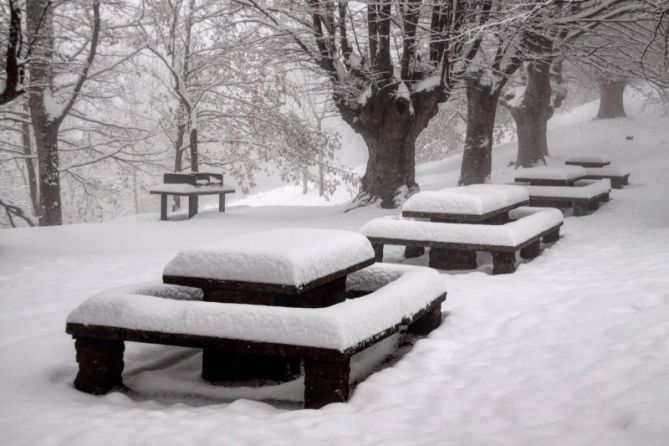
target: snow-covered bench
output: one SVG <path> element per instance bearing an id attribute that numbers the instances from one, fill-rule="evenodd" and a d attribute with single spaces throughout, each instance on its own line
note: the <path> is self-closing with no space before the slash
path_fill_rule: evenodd
<path id="1" fill-rule="evenodd" d="M 383 245 L 393 245 L 430 247 L 430 266 L 445 269 L 463 269 L 458 253 L 476 251 L 487 251 L 493 254 L 493 274 L 511 273 L 515 271 L 516 258 L 515 254 L 518 250 L 523 258 L 535 258 L 540 252 L 540 245 L 542 237 L 545 242 L 556 242 L 559 238 L 559 230 L 563 222 L 563 215 L 559 210 L 527 207 L 520 207 L 509 212 L 510 222 L 500 225 L 486 225 L 421 221 L 398 217 L 384 217 L 371 220 L 361 228 L 361 232 L 368 237 L 374 248 L 377 262 L 383 261 Z"/>
<path id="2" fill-rule="evenodd" d="M 203 301 L 203 292 L 197 288 L 161 284 L 132 286 L 111 290 L 91 297 L 70 313 L 67 319 L 66 331 L 74 337 L 79 371 L 75 381 L 75 388 L 88 393 L 103 394 L 122 383 L 124 341 L 130 341 L 201 348 L 212 348 L 222 352 L 240 353 L 280 358 L 299 358 L 303 363 L 305 374 L 305 407 L 317 408 L 331 402 L 345 401 L 349 398 L 350 357 L 407 326 L 410 333 L 426 334 L 441 324 L 441 305 L 446 296 L 443 280 L 437 272 L 429 268 L 400 265 L 375 264 L 347 276 L 347 289 L 352 298 L 332 306 L 320 308 L 295 308 L 259 305 L 245 305 Z"/>
<path id="3" fill-rule="evenodd" d="M 587 216 L 589 212 L 595 211 L 599 208 L 600 202 L 605 202 L 609 201 L 609 195 L 611 188 L 611 184 L 609 179 L 601 179 L 599 180 L 582 180 L 578 181 L 572 186 L 536 186 L 528 185 L 524 186 L 529 193 L 531 206 L 541 206 L 567 208 L 573 207 L 573 216 Z"/>
<path id="4" fill-rule="evenodd" d="M 580 166 L 585 168 L 586 172 L 585 179 L 609 179 L 611 182 L 611 187 L 617 189 L 622 189 L 624 185 L 629 184 L 629 171 L 622 167 L 611 166 L 611 161 L 609 157 L 605 155 L 594 155 L 584 155 L 571 157 L 565 161 L 566 165 Z"/>

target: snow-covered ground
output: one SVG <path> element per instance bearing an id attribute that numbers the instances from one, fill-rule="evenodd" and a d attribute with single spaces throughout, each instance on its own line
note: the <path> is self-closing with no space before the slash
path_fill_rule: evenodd
<path id="1" fill-rule="evenodd" d="M 130 390 L 97 397 L 76 391 L 71 384 L 76 372 L 73 342 L 64 332 L 66 315 L 88 296 L 108 288 L 159 278 L 164 265 L 181 249 L 254 231 L 289 226 L 356 230 L 369 219 L 395 212 L 367 207 L 344 213 L 344 206 L 231 206 L 227 213 L 205 212 L 190 220 L 160 222 L 156 214 L 145 214 L 104 223 L 0 231 L 0 442 L 7 445 L 293 444 L 449 444 L 662 445 L 669 439 L 669 171 L 669 119 L 649 109 L 641 113 L 639 102 L 627 101 L 633 118 L 591 122 L 592 104 L 555 118 L 549 140 L 554 164 L 581 153 L 603 153 L 631 170 L 631 186 L 612 192 L 612 200 L 591 216 L 566 219 L 561 240 L 510 275 L 492 276 L 489 257 L 477 271 L 441 274 L 449 290 L 444 325 L 361 382 L 347 404 L 332 404 L 318 411 L 295 409 L 301 395 L 301 380 L 281 385 L 235 388 L 209 385 L 199 379 L 200 352 L 190 349 L 127 343 L 125 381 Z M 424 190 L 456 184 L 460 159 L 456 157 L 418 167 L 419 181 Z M 513 176 L 514 144 L 506 144 L 494 149 L 494 181 L 509 181 Z M 392 339 L 368 357 L 356 358 L 356 375 L 363 375 L 392 345 Z M 387 249 L 387 260 L 401 260 L 401 248 Z M 425 265 L 425 256 L 410 262 Z"/>

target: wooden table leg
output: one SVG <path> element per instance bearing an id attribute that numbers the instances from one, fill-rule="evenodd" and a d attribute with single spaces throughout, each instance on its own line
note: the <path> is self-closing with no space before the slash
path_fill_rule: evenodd
<path id="1" fill-rule="evenodd" d="M 350 358 L 346 357 L 342 357 L 334 360 L 324 360 L 304 359 L 305 382 L 304 403 L 304 407 L 316 409 L 330 403 L 347 401 L 350 396 L 350 388 L 349 384 L 350 372 Z"/>
<path id="2" fill-rule="evenodd" d="M 189 219 L 196 215 L 198 212 L 198 198 L 200 198 L 196 195 L 189 195 L 189 213 L 188 217 Z"/>
<path id="3" fill-rule="evenodd" d="M 225 212 L 225 193 L 220 193 L 219 196 L 219 212 Z"/>
<path id="4" fill-rule="evenodd" d="M 161 215 L 160 219 L 163 220 L 167 220 L 167 207 L 168 195 L 166 194 L 162 194 L 160 195 L 161 199 Z"/>

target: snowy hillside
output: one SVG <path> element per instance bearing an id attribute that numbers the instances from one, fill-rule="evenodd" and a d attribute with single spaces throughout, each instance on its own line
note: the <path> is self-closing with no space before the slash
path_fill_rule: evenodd
<path id="1" fill-rule="evenodd" d="M 330 405 L 320 411 L 295 409 L 302 394 L 303 381 L 271 386 L 233 388 L 209 385 L 199 377 L 201 352 L 192 349 L 127 343 L 124 381 L 130 390 L 97 397 L 76 391 L 71 384 L 77 372 L 73 342 L 64 332 L 66 315 L 85 298 L 104 289 L 159 278 L 163 267 L 177 251 L 200 243 L 217 242 L 238 234 L 280 227 L 312 227 L 356 230 L 371 218 L 398 212 L 369 207 L 344 213 L 346 197 L 336 197 L 334 206 L 310 206 L 307 198 L 299 199 L 299 190 L 269 193 L 228 208 L 228 213 L 202 212 L 191 220 L 159 221 L 157 214 L 145 214 L 104 223 L 0 230 L 0 439 L 10 445 L 282 444 L 381 445 L 405 444 L 612 445 L 665 444 L 669 435 L 669 168 L 669 118 L 631 98 L 627 106 L 631 118 L 592 122 L 593 103 L 555 117 L 549 135 L 550 163 L 561 163 L 572 154 L 603 153 L 631 170 L 630 186 L 612 192 L 612 200 L 591 216 L 566 218 L 562 238 L 532 261 L 521 264 L 515 274 L 492 277 L 489 257 L 477 271 L 441 274 L 449 293 L 443 310 L 449 314 L 442 326 L 378 368 L 378 362 L 393 346 L 394 338 L 354 362 L 355 376 L 370 376 L 357 387 L 349 403 Z M 418 167 L 418 181 L 425 191 L 456 184 L 461 155 Z M 514 143 L 494 148 L 494 182 L 508 182 L 513 176 Z M 400 248 L 386 250 L 387 261 L 402 261 Z M 428 264 L 425 256 L 410 263 Z"/>

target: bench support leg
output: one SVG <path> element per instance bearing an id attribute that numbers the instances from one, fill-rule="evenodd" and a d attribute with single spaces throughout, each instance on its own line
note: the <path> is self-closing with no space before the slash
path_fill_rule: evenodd
<path id="1" fill-rule="evenodd" d="M 300 364 L 299 359 L 231 352 L 207 346 L 203 351 L 203 357 L 202 378 L 212 382 L 248 380 L 253 379 L 264 379 L 278 381 L 287 381 L 299 375 L 300 371 Z"/>
<path id="2" fill-rule="evenodd" d="M 574 202 L 573 208 L 574 210 L 573 215 L 576 216 L 583 216 L 588 215 L 588 204 L 583 202 Z"/>
<path id="3" fill-rule="evenodd" d="M 167 216 L 167 209 L 168 195 L 166 194 L 162 194 L 160 195 L 161 203 L 161 215 L 160 219 L 164 221 L 168 219 Z"/>
<path id="4" fill-rule="evenodd" d="M 406 246 L 404 256 L 406 258 L 414 258 L 419 257 L 425 254 L 425 249 L 424 247 L 416 246 Z"/>
<path id="5" fill-rule="evenodd" d="M 374 250 L 375 256 L 375 261 L 378 262 L 382 262 L 383 260 L 383 253 L 384 245 L 380 243 L 372 243 L 372 246 Z"/>
<path id="6" fill-rule="evenodd" d="M 199 197 L 196 195 L 189 195 L 189 210 L 188 217 L 189 219 L 196 215 L 198 212 Z"/>
<path id="7" fill-rule="evenodd" d="M 618 177 L 614 178 L 610 178 L 611 182 L 611 187 L 615 189 L 622 189 L 624 184 L 623 181 L 624 181 L 622 177 Z"/>
<path id="8" fill-rule="evenodd" d="M 81 391 L 97 395 L 104 394 L 116 387 L 122 385 L 122 381 L 124 342 L 120 341 L 89 338 L 75 338 L 76 358 L 79 365 L 79 371 L 74 382 L 75 388 Z"/>
<path id="9" fill-rule="evenodd" d="M 493 260 L 493 274 L 507 274 L 515 272 L 516 257 L 514 252 L 492 252 Z"/>
<path id="10" fill-rule="evenodd" d="M 609 193 L 605 193 L 599 197 L 600 202 L 604 203 L 605 202 L 609 202 L 610 200 L 610 198 Z"/>
<path id="11" fill-rule="evenodd" d="M 546 243 L 551 243 L 556 242 L 559 240 L 560 236 L 560 227 L 556 228 L 550 232 L 543 236 L 543 241 Z"/>
<path id="12" fill-rule="evenodd" d="M 330 403 L 348 401 L 350 394 L 349 378 L 350 376 L 350 357 L 343 357 L 337 360 L 324 360 L 304 359 L 305 380 L 304 407 L 307 408 L 318 409 Z"/>
<path id="13" fill-rule="evenodd" d="M 520 250 L 520 256 L 524 259 L 531 259 L 539 256 L 540 252 L 540 239 L 538 239 L 533 242 Z"/>
<path id="14" fill-rule="evenodd" d="M 225 195 L 224 193 L 220 193 L 219 196 L 219 212 L 225 213 Z"/>
<path id="15" fill-rule="evenodd" d="M 441 325 L 442 321 L 441 304 L 440 301 L 428 309 L 427 313 L 409 325 L 406 333 L 418 335 L 426 335 Z"/>
<path id="16" fill-rule="evenodd" d="M 447 270 L 477 269 L 476 256 L 476 252 L 456 249 L 444 248 L 431 248 L 429 256 L 429 266 L 435 268 Z"/>
<path id="17" fill-rule="evenodd" d="M 595 211 L 599 209 L 599 198 L 595 198 L 588 203 L 588 210 L 591 211 Z"/>

